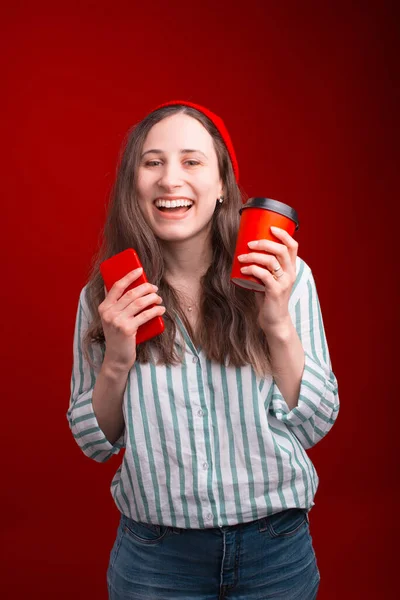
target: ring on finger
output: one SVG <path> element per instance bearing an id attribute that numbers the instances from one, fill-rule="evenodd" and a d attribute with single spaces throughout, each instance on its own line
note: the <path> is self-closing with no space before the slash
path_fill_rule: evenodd
<path id="1" fill-rule="evenodd" d="M 277 272 L 283 268 L 279 265 L 277 268 L 273 269 L 273 276 L 276 280 L 284 275 L 283 269 L 282 271 L 283 272 L 278 275 L 276 275 Z"/>

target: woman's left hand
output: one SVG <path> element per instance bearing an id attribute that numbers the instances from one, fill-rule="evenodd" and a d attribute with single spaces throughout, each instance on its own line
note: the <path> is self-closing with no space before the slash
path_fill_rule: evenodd
<path id="1" fill-rule="evenodd" d="M 296 278 L 296 260 L 298 249 L 298 243 L 283 229 L 271 227 L 272 234 L 283 242 L 281 243 L 263 239 L 249 243 L 250 253 L 238 256 L 239 262 L 252 264 L 243 266 L 241 270 L 244 274 L 252 275 L 262 281 L 265 287 L 264 293 L 255 293 L 259 311 L 259 324 L 266 334 L 279 328 L 287 326 L 291 321 L 288 307 L 291 291 Z"/>

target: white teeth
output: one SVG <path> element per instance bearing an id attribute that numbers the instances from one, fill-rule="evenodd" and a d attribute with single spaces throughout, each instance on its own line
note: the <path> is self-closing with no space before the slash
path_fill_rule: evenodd
<path id="1" fill-rule="evenodd" d="M 189 200 L 172 200 L 172 201 L 161 199 L 157 199 L 155 202 L 155 206 L 160 208 L 161 207 L 167 208 L 188 207 L 192 206 L 193 202 Z"/>

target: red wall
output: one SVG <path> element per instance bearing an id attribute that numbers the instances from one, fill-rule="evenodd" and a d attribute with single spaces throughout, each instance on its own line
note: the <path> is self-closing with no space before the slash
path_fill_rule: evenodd
<path id="1" fill-rule="evenodd" d="M 311 265 L 317 283 L 334 370 L 338 378 L 342 409 L 334 429 L 310 454 L 322 479 L 310 521 L 321 574 L 320 600 L 391 598 L 393 579 L 389 544 L 397 495 L 394 448 L 397 395 L 394 364 L 396 244 L 395 147 L 395 17 L 388 2 L 292 2 L 233 2 L 171 3 L 155 1 L 138 5 L 131 1 L 44 3 L 15 1 L 1 18 L 1 79 L 5 87 L 0 99 L 5 128 L 2 134 L 2 247 L 4 276 L 2 290 L 2 421 L 1 566 L 0 594 L 6 599 L 106 599 L 105 573 L 119 515 L 109 493 L 109 483 L 120 462 L 118 456 L 103 466 L 87 459 L 74 443 L 66 421 L 72 359 L 72 340 L 78 297 L 86 278 L 104 220 L 108 193 L 114 176 L 119 147 L 127 129 L 160 102 L 182 97 L 205 105 L 223 117 L 232 136 L 241 168 L 241 183 L 250 195 L 268 195 L 293 205 L 300 215 L 299 254 Z"/>

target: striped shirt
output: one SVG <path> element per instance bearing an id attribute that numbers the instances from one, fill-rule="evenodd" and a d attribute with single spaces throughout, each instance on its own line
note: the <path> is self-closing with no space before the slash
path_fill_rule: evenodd
<path id="1" fill-rule="evenodd" d="M 82 340 L 89 323 L 89 310 L 85 298 L 86 285 L 80 293 L 74 336 L 70 403 L 67 418 L 74 437 L 84 454 L 98 462 L 104 462 L 123 448 L 121 463 L 111 482 L 111 494 L 120 512 L 137 521 L 187 528 L 219 527 L 252 521 L 289 508 L 312 508 L 318 484 L 318 475 L 306 451 L 324 437 L 334 424 L 339 408 L 337 381 L 332 369 L 315 282 L 310 267 L 299 256 L 296 261 L 296 280 L 291 292 L 289 311 L 305 352 L 305 363 L 297 406 L 290 410 L 272 376 L 258 377 L 251 366 L 236 367 L 224 365 L 208 360 L 200 348 L 196 349 L 178 317 L 176 343 L 184 347 L 184 362 L 176 367 L 135 363 L 129 373 L 123 399 L 124 434 L 112 445 L 100 428 L 93 409 L 92 395 L 97 375 L 104 357 L 104 346 L 93 344 L 90 351 L 97 369 L 90 368 L 82 352 Z"/>

